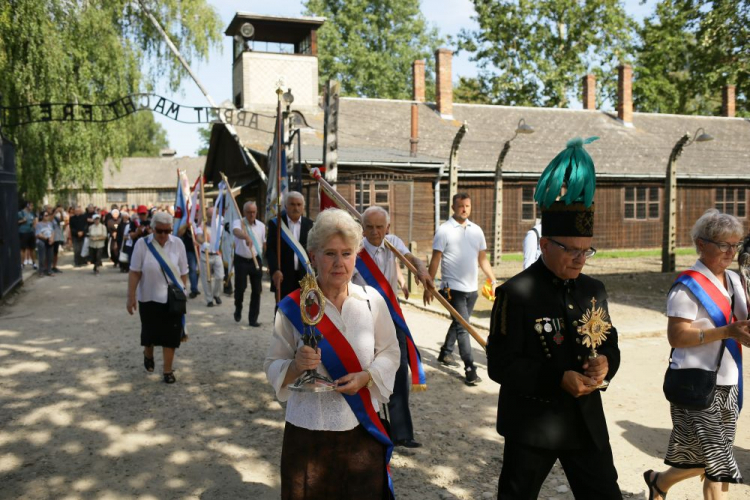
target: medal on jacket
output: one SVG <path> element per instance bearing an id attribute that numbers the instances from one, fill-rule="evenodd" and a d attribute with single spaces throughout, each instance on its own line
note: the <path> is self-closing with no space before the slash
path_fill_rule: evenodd
<path id="1" fill-rule="evenodd" d="M 608 334 L 612 327 L 607 313 L 602 307 L 596 308 L 596 299 L 592 297 L 591 302 L 591 308 L 586 310 L 580 321 L 580 325 L 577 329 L 579 335 L 583 336 L 582 344 L 590 348 L 591 352 L 588 359 L 595 359 L 598 355 L 596 348 L 600 346 L 606 339 Z M 596 388 L 603 388 L 609 386 L 606 380 Z"/>

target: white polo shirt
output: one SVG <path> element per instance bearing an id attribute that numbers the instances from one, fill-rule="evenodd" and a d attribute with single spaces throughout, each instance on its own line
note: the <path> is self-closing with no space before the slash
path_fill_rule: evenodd
<path id="1" fill-rule="evenodd" d="M 692 320 L 692 328 L 710 329 L 715 327 L 706 310 L 684 284 L 677 284 L 669 294 L 667 304 L 667 316 Z M 720 341 L 715 341 L 706 344 L 685 348 L 675 348 L 672 357 L 672 361 L 670 365 L 673 369 L 698 368 L 712 371 L 716 370 L 716 364 L 719 355 Z M 715 276 L 699 259 L 691 269 L 705 275 L 722 293 L 730 303 L 734 297 L 734 314 L 738 320 L 747 319 L 747 304 L 739 277 L 734 271 L 726 270 L 728 291 Z M 717 376 L 717 385 L 737 385 L 739 373 L 738 368 L 729 351 L 726 347 Z"/>
<path id="2" fill-rule="evenodd" d="M 235 254 L 247 259 L 251 259 L 258 256 L 258 253 L 255 248 L 250 248 L 245 240 L 235 237 L 234 241 L 235 247 Z M 255 240 L 262 250 L 263 245 L 266 241 L 266 228 L 264 224 L 257 219 L 250 227 L 255 237 Z M 246 219 L 237 219 L 233 221 L 232 232 L 236 229 L 242 229 L 247 232 Z"/>
<path id="3" fill-rule="evenodd" d="M 137 289 L 137 301 L 142 302 L 152 302 L 167 303 L 167 281 L 158 262 L 146 245 L 146 240 L 151 241 L 155 246 L 159 243 L 153 242 L 154 236 L 153 234 L 137 240 L 133 252 L 130 262 L 130 270 L 142 273 Z M 168 239 L 163 247 L 164 252 L 179 271 L 179 276 L 175 276 L 182 283 L 180 277 L 188 274 L 188 267 L 185 246 L 181 239 L 170 234 Z"/>
<path id="4" fill-rule="evenodd" d="M 452 217 L 438 228 L 433 240 L 433 249 L 442 252 L 441 271 L 441 285 L 461 292 L 476 292 L 478 288 L 478 254 L 487 248 L 484 234 L 481 228 L 469 220 L 463 226 Z"/>
<path id="5" fill-rule="evenodd" d="M 396 267 L 396 258 L 392 251 L 385 246 L 385 241 L 381 242 L 380 246 L 375 247 L 365 238 L 363 243 L 365 249 L 373 259 L 375 263 L 391 286 L 395 295 L 398 296 L 400 288 L 398 282 Z M 409 249 L 400 238 L 395 235 L 387 234 L 385 237 L 399 252 L 406 256 L 410 253 Z M 355 267 L 352 279 L 355 284 L 365 285 L 367 284 L 363 278 Z"/>

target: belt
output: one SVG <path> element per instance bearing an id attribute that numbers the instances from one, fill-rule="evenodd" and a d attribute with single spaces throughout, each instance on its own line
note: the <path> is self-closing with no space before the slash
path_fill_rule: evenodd
<path id="1" fill-rule="evenodd" d="M 220 255 L 219 253 L 208 253 L 209 256 L 215 256 Z"/>
<path id="2" fill-rule="evenodd" d="M 240 255 L 235 254 L 235 259 L 239 259 L 251 262 L 253 261 L 253 259 L 252 257 L 248 258 Z M 257 260 L 257 257 L 256 258 Z"/>

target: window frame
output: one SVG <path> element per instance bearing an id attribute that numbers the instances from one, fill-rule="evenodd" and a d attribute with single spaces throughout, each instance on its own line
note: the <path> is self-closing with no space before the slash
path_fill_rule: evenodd
<path id="1" fill-rule="evenodd" d="M 528 222 L 535 221 L 540 214 L 537 214 L 538 207 L 536 202 L 534 198 L 536 186 L 530 185 L 521 185 L 521 199 L 520 220 L 523 222 Z M 524 218 L 524 208 L 526 208 L 530 205 L 531 206 L 532 216 L 531 218 Z M 531 190 L 531 196 L 530 200 L 525 199 L 525 194 L 529 191 L 527 190 Z"/>
<path id="2" fill-rule="evenodd" d="M 127 203 L 128 191 L 120 189 L 118 190 L 106 190 L 106 202 L 109 204 L 114 203 L 125 204 Z M 122 195 L 120 200 L 119 196 L 116 198 L 112 198 L 113 193 L 114 194 Z"/>
<path id="3" fill-rule="evenodd" d="M 660 186 L 624 186 L 622 189 L 622 199 L 623 221 L 639 222 L 642 221 L 657 221 L 661 219 L 662 207 L 662 195 L 663 191 Z M 652 216 L 652 209 L 656 209 L 656 214 Z M 632 193 L 632 197 L 628 199 L 628 192 Z M 639 196 L 642 191 L 643 197 L 639 200 Z M 630 210 L 631 215 L 627 215 Z M 652 196 L 655 192 L 655 198 Z"/>
<path id="4" fill-rule="evenodd" d="M 748 197 L 747 188 L 738 186 L 725 185 L 723 186 L 715 186 L 713 190 L 714 198 L 714 207 L 722 213 L 732 215 L 738 219 L 743 220 L 747 219 Z M 731 212 L 726 210 L 729 203 L 733 206 Z M 739 215 L 738 207 L 742 205 L 743 214 Z M 732 192 L 731 200 L 728 199 L 727 192 Z M 718 194 L 721 190 L 722 195 L 720 201 Z M 740 194 L 743 196 L 740 201 Z"/>

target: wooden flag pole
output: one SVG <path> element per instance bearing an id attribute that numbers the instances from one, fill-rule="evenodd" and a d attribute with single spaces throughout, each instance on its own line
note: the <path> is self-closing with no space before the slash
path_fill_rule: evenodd
<path id="1" fill-rule="evenodd" d="M 322 177 L 317 169 L 311 169 L 309 164 L 306 165 L 314 179 L 317 180 L 321 187 L 330 198 L 341 208 L 347 211 L 362 223 L 362 215 L 340 194 Z M 438 291 L 434 286 L 429 286 L 425 285 L 432 294 L 448 311 L 455 320 L 459 322 L 482 347 L 486 350 L 486 342 L 478 333 L 453 307 Z M 404 263 L 411 272 L 418 276 L 418 271 L 410 261 L 402 254 L 386 239 L 385 241 L 386 245 L 400 261 Z"/>
<path id="2" fill-rule="evenodd" d="M 207 214 L 204 191 L 204 177 L 201 173 L 200 179 L 201 195 L 202 228 L 204 237 L 204 242 L 208 242 L 209 238 L 205 237 L 209 234 L 206 231 L 206 222 Z M 210 263 L 209 248 L 204 248 L 204 254 L 206 261 L 206 277 L 207 283 L 210 287 L 211 276 Z"/>
<path id="3" fill-rule="evenodd" d="M 220 174 L 227 187 L 227 190 L 229 194 L 236 211 L 241 218 L 242 219 L 245 215 L 240 211 L 233 192 L 228 180 L 223 172 L 220 172 Z M 252 259 L 257 269 L 260 269 L 258 262 L 252 251 L 251 252 Z M 248 235 L 244 228 L 244 225 L 241 219 L 240 229 L 242 233 Z"/>
<path id="4" fill-rule="evenodd" d="M 281 271 L 281 234 L 282 230 L 281 225 L 281 168 L 282 164 L 281 157 L 282 153 L 281 149 L 282 145 L 281 130 L 281 101 L 283 92 L 280 87 L 276 90 L 278 99 L 277 107 L 276 140 L 277 184 L 277 243 L 276 247 L 277 253 L 277 270 Z M 280 302 L 281 298 L 281 287 L 279 283 L 276 292 L 276 303 Z"/>

